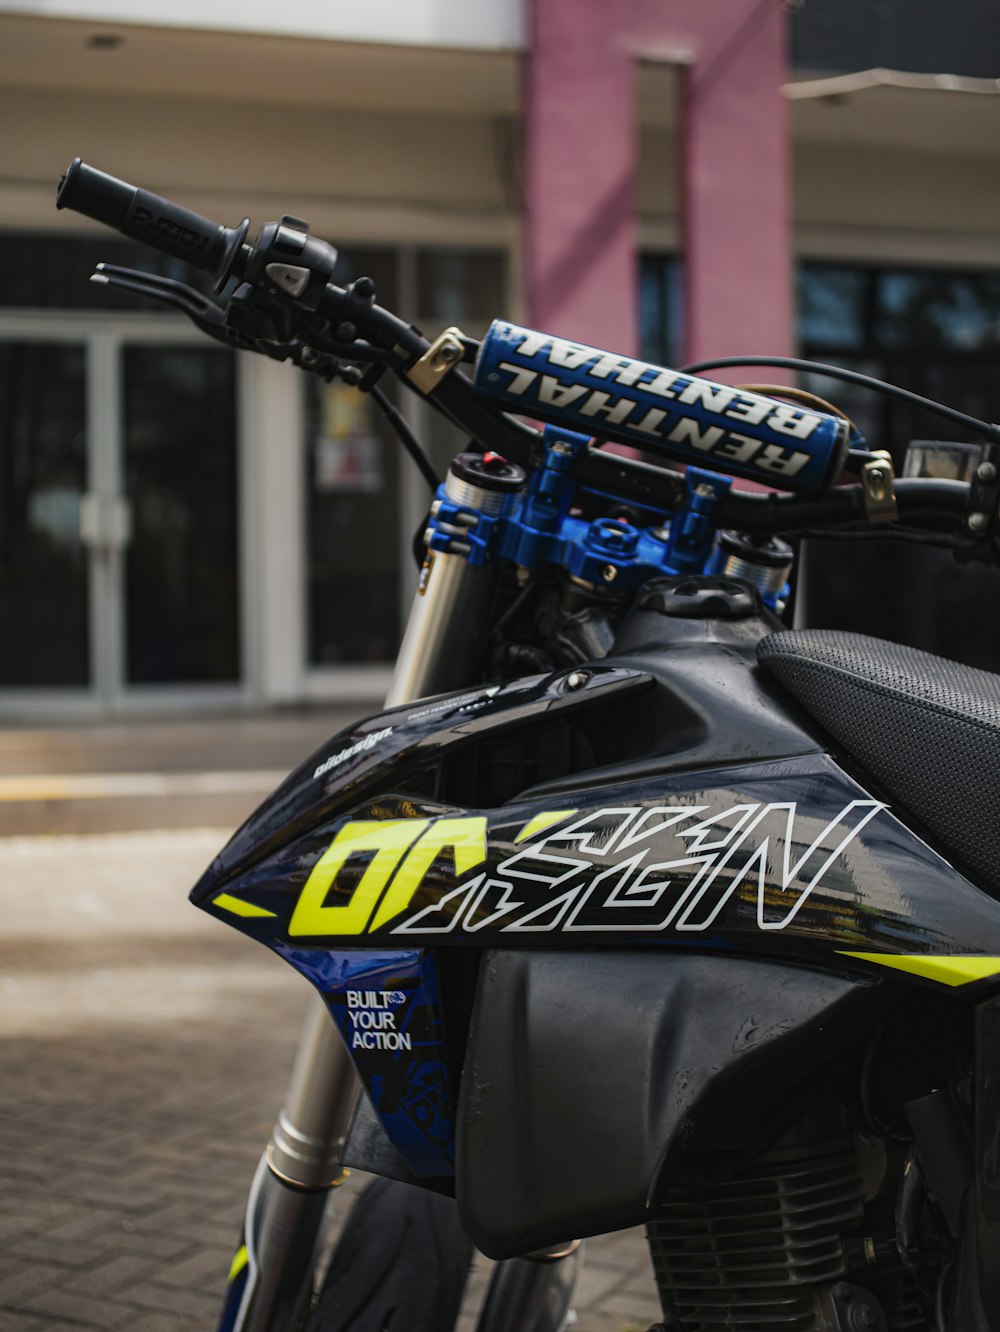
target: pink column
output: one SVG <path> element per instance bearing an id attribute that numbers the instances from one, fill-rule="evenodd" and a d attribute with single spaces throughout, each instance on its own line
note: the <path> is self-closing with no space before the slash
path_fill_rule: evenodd
<path id="1" fill-rule="evenodd" d="M 636 254 L 633 193 L 636 143 L 632 70 L 622 20 L 628 8 L 606 0 L 531 0 L 525 92 L 524 231 L 527 322 L 548 332 L 628 353 L 634 351 L 637 331 Z"/>
<path id="2" fill-rule="evenodd" d="M 682 233 L 685 279 L 685 359 L 692 360 L 727 354 L 790 354 L 793 346 L 788 104 L 778 91 L 786 80 L 784 16 L 779 0 L 730 0 L 726 3 L 704 6 L 716 19 L 703 33 L 695 62 L 684 78 Z"/>
<path id="3" fill-rule="evenodd" d="M 525 270 L 529 321 L 549 331 L 623 351 L 634 350 L 636 338 L 636 241 L 633 202 L 636 144 L 633 60 L 647 50 L 688 49 L 695 58 L 684 76 L 682 218 L 686 358 L 749 353 L 788 353 L 793 345 L 789 214 L 790 200 L 787 108 L 778 88 L 786 80 L 784 11 L 780 0 L 532 0 L 525 104 Z"/>

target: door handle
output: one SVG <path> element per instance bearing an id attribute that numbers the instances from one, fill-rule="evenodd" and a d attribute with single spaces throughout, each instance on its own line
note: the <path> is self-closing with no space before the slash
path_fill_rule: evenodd
<path id="1" fill-rule="evenodd" d="M 106 553 L 121 551 L 130 543 L 132 535 L 132 510 L 130 502 L 122 496 L 88 492 L 81 497 L 80 510 L 80 537 L 82 542 L 93 549 Z"/>

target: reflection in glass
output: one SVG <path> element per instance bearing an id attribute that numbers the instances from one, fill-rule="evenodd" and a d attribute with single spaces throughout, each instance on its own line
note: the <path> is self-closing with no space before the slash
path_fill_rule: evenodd
<path id="1" fill-rule="evenodd" d="M 865 342 L 865 316 L 868 273 L 864 270 L 832 265 L 809 264 L 799 270 L 799 290 L 798 333 L 802 343 L 819 344 L 831 350 L 857 351 L 863 349 Z"/>
<path id="2" fill-rule="evenodd" d="M 156 273 L 186 283 L 207 294 L 212 290 L 209 277 L 180 260 L 115 235 L 84 237 L 47 236 L 32 232 L 0 231 L 0 266 L 5 276 L 0 288 L 0 307 L 24 309 L 38 308 L 123 310 L 162 314 L 170 313 L 165 305 L 110 287 L 88 281 L 98 263 L 104 262 Z"/>
<path id="3" fill-rule="evenodd" d="M 505 282 L 503 254 L 493 251 L 455 249 L 420 249 L 417 254 L 418 307 L 421 319 L 435 325 L 461 324 L 464 332 L 477 337 L 493 319 L 503 316 Z"/>
<path id="4" fill-rule="evenodd" d="M 397 450 L 371 400 L 346 385 L 307 382 L 307 497 L 309 540 L 308 590 L 309 658 L 313 664 L 391 660 L 399 642 L 399 462 Z"/>
<path id="5" fill-rule="evenodd" d="M 33 342 L 0 342 L 0 644 L 0 686 L 86 686 L 90 680 L 88 557 L 80 538 L 80 499 L 86 487 L 85 353 L 80 345 Z"/>
<path id="6" fill-rule="evenodd" d="M 344 386 L 308 380 L 306 385 L 307 425 L 306 469 L 308 661 L 319 666 L 392 660 L 400 639 L 400 560 L 411 533 L 400 530 L 402 468 L 412 466 L 371 400 Z M 419 308 L 415 322 L 430 334 L 456 323 L 471 336 L 480 336 L 491 319 L 505 314 L 505 268 L 503 255 L 495 251 L 427 248 L 415 252 L 415 273 Z M 378 303 L 391 308 L 399 306 L 396 254 L 394 250 L 357 247 L 341 253 L 333 279 L 340 284 L 366 274 L 375 279 Z M 419 433 L 441 475 L 451 457 L 467 444 L 464 437 L 434 412 L 425 412 Z M 392 396 L 393 387 L 384 379 L 382 387 Z"/>
<path id="7" fill-rule="evenodd" d="M 1000 349 L 1000 274 L 967 274 L 936 270 L 923 271 L 886 271 L 879 276 L 875 335 L 878 341 L 891 348 L 929 348 L 969 353 Z"/>
<path id="8" fill-rule="evenodd" d="M 1000 273 L 806 263 L 799 274 L 800 328 L 803 356 L 849 366 L 985 420 L 1000 420 Z M 993 612 L 1000 596 L 1000 571 L 978 565 L 957 565 L 947 551 L 883 542 L 811 543 L 803 594 L 808 625 L 847 629 L 910 644 L 970 664 L 1000 671 L 1000 620 Z M 814 376 L 805 376 L 802 384 L 830 398 L 854 419 L 873 447 L 889 447 L 900 473 L 910 440 L 970 442 L 971 433 L 916 406 Z"/>
<path id="9" fill-rule="evenodd" d="M 677 366 L 681 356 L 681 336 L 680 265 L 677 259 L 667 255 L 647 253 L 640 256 L 639 281 L 640 354 L 643 359 L 656 365 Z"/>
<path id="10" fill-rule="evenodd" d="M 370 399 L 343 384 L 324 384 L 312 377 L 306 378 L 306 495 L 307 555 L 306 578 L 308 662 L 313 665 L 392 660 L 400 638 L 398 561 L 400 556 L 398 447 Z M 341 252 L 333 279 L 341 285 L 365 274 L 374 280 L 378 304 L 394 309 L 397 302 L 397 264 L 394 250 L 359 246 Z M 384 390 L 391 395 L 392 386 L 383 381 Z"/>
<path id="11" fill-rule="evenodd" d="M 238 582 L 237 475 L 233 356 L 222 349 L 168 345 L 132 345 L 124 350 L 124 465 L 126 494 L 132 506 L 133 537 L 126 558 L 126 614 L 127 680 L 133 684 L 236 681 L 240 675 Z"/>
<path id="12" fill-rule="evenodd" d="M 431 335 L 450 325 L 459 325 L 468 336 L 482 338 L 492 320 L 506 316 L 506 267 L 503 254 L 495 251 L 436 249 L 422 249 L 417 252 L 418 322 Z M 443 477 L 452 458 L 470 445 L 467 437 L 439 413 L 428 409 L 423 414 L 421 439 L 439 476 Z"/>

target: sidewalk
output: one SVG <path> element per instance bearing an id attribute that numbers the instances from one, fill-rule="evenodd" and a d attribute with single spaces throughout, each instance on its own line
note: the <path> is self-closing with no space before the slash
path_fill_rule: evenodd
<path id="1" fill-rule="evenodd" d="M 0 1327 L 5 1332 L 67 1332 L 78 1328 L 170 1332 L 213 1328 L 251 1174 L 282 1096 L 307 995 L 304 982 L 277 958 L 189 906 L 186 893 L 232 828 L 202 818 L 210 798 L 129 796 L 118 791 L 102 796 L 0 801 L 0 828 L 17 805 L 36 834 L 0 837 L 0 1253 Z M 339 727 L 339 719 L 326 713 L 288 718 L 221 719 L 208 722 L 0 734 L 0 778 L 97 776 L 103 773 L 191 774 L 283 772 Z M 590 1243 L 577 1301 L 578 1332 L 643 1332 L 659 1315 L 642 1233 L 634 1231 Z M 137 802 L 187 825 L 136 827 Z M 260 796 L 245 789 L 211 796 L 248 811 Z M 362 1181 L 355 1175 L 337 1197 L 341 1218 Z M 473 1273 L 470 1301 L 488 1278 L 484 1260 Z M 74 820 L 85 818 L 102 832 L 67 833 Z"/>
<path id="2" fill-rule="evenodd" d="M 343 707 L 219 717 L 0 730 L 0 835 L 46 832 L 79 832 L 207 825 L 233 829 L 291 769 L 338 731 L 356 721 L 365 709 Z"/>

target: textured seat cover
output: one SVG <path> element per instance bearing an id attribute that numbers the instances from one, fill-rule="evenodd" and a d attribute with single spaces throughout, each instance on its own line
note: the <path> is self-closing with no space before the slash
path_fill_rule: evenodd
<path id="1" fill-rule="evenodd" d="M 1000 894 L 1000 676 L 907 647 L 864 636 L 829 630 L 798 630 L 769 635 L 758 646 L 758 660 L 847 752 L 943 844 L 985 886 Z"/>

